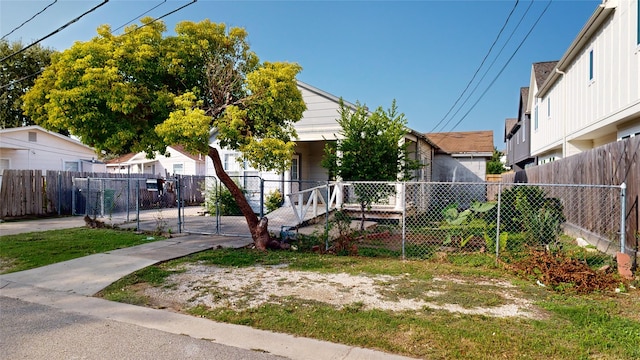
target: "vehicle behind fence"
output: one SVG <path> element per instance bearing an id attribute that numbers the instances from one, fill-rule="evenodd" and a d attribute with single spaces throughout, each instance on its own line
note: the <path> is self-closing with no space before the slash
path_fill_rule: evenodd
<path id="1" fill-rule="evenodd" d="M 235 178 L 257 216 L 267 216 L 273 236 L 286 237 L 298 245 L 338 252 L 356 252 L 363 255 L 382 255 L 410 259 L 427 259 L 436 256 L 452 256 L 470 259 L 479 254 L 504 259 L 517 256 L 532 249 L 564 250 L 594 266 L 611 262 L 616 252 L 625 252 L 633 257 L 637 252 L 637 239 L 624 239 L 624 192 L 621 186 L 482 183 L 382 182 L 287 182 L 280 180 L 266 180 L 259 177 Z M 78 178 L 74 180 L 74 208 L 76 214 L 118 218 L 145 223 L 146 230 L 168 229 L 172 231 L 239 236 L 251 236 L 245 220 L 228 190 L 214 177 L 178 177 L 159 181 L 155 179 L 97 179 Z"/>

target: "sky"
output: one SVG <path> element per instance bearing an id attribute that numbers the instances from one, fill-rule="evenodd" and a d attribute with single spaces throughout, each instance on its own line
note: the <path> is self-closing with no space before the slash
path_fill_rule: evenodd
<path id="1" fill-rule="evenodd" d="M 459 1 L 245 1 L 191 0 L 111 0 L 41 42 L 43 46 L 63 51 L 77 41 L 87 41 L 96 36 L 96 28 L 102 24 L 110 24 L 113 31 L 129 23 L 139 23 L 138 16 L 149 11 L 145 16 L 160 17 L 184 5 L 191 4 L 163 18 L 170 36 L 177 22 L 209 20 L 247 29 L 250 46 L 263 61 L 294 61 L 303 67 L 299 80 L 352 103 L 359 102 L 373 109 L 380 106 L 387 109 L 395 98 L 399 111 L 404 113 L 411 129 L 422 133 L 460 131 L 493 130 L 495 147 L 501 150 L 506 146 L 503 141 L 505 119 L 517 117 L 520 87 L 529 85 L 532 62 L 559 60 L 601 1 L 587 0 L 525 0 Z M 0 0 L 0 37 L 27 45 L 39 40 L 100 4 L 104 0 Z M 29 19 L 52 3 L 44 12 Z"/>

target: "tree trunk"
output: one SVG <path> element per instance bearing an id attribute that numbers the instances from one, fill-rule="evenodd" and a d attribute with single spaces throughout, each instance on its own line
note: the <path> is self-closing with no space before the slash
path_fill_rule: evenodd
<path id="1" fill-rule="evenodd" d="M 267 230 L 268 224 L 266 217 L 259 221 L 258 217 L 254 213 L 251 207 L 245 197 L 243 192 L 233 180 L 229 176 L 224 169 L 218 150 L 215 148 L 210 146 L 208 155 L 212 160 L 216 174 L 220 180 L 227 188 L 233 196 L 246 220 L 256 248 L 263 251 L 267 249 L 267 247 L 271 240 Z"/>

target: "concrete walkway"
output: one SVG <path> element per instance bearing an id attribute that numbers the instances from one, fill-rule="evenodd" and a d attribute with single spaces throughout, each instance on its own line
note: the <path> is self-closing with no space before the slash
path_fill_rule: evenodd
<path id="1" fill-rule="evenodd" d="M 0 275 L 0 296 L 50 307 L 72 314 L 106 319 L 174 334 L 186 335 L 196 339 L 208 339 L 216 343 L 243 349 L 263 352 L 292 359 L 407 359 L 403 357 L 372 350 L 255 329 L 248 327 L 214 322 L 209 320 L 172 312 L 113 302 L 91 296 L 125 275 L 153 264 L 205 250 L 220 247 L 241 247 L 250 243 L 251 239 L 234 237 L 187 235 L 175 238 L 89 256 L 16 273 Z M 76 224 L 68 220 L 68 224 Z"/>

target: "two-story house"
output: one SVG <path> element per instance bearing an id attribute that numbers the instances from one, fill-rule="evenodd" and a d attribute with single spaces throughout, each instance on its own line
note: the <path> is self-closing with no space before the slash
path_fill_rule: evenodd
<path id="1" fill-rule="evenodd" d="M 531 157 L 530 146 L 531 120 L 529 104 L 529 87 L 522 87 L 520 90 L 518 113 L 518 118 L 510 118 L 505 120 L 505 129 L 504 140 L 506 144 L 506 151 L 507 157 L 506 164 L 515 171 L 522 170 L 527 167 L 535 164 L 535 158 Z"/>
<path id="2" fill-rule="evenodd" d="M 555 65 L 542 84 L 535 82 L 540 87 L 530 89 L 530 98 L 532 102 L 531 155 L 536 157 L 539 164 L 568 156 L 628 137 L 640 135 L 640 2 L 636 0 L 605 0 L 597 8 L 562 57 Z"/>

